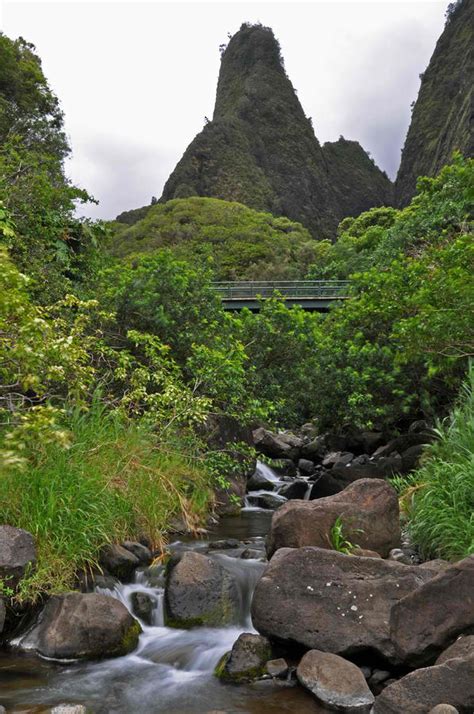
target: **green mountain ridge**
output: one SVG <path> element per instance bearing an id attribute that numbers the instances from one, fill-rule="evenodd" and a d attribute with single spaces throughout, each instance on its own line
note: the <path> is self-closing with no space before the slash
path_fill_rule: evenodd
<path id="1" fill-rule="evenodd" d="M 456 149 L 468 158 L 474 154 L 472 123 L 472 89 L 474 73 L 473 56 L 474 0 L 459 0 L 448 8 L 446 26 L 437 43 L 427 69 L 422 76 L 422 80 L 402 154 L 401 162 L 395 185 L 395 199 L 398 206 L 407 205 L 415 193 L 417 176 L 435 176 L 444 165 L 450 162 L 453 153 Z"/>

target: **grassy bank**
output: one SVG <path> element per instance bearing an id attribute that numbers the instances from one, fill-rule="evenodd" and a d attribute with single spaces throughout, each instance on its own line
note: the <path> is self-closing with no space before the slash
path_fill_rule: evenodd
<path id="1" fill-rule="evenodd" d="M 164 542 L 166 529 L 175 516 L 182 515 L 191 527 L 198 524 L 206 513 L 212 497 L 209 475 L 192 460 L 172 451 L 168 452 L 157 448 L 154 434 L 146 426 L 120 420 L 96 405 L 87 413 L 73 412 L 67 425 L 72 434 L 72 444 L 67 450 L 56 444 L 47 444 L 39 453 L 34 465 L 23 471 L 12 471 L 3 475 L 0 481 L 0 521 L 24 528 L 35 536 L 38 548 L 38 568 L 23 584 L 23 595 L 30 597 L 42 592 L 56 592 L 72 587 L 77 569 L 96 564 L 98 549 L 105 543 L 146 535 L 158 547 Z"/>
<path id="2" fill-rule="evenodd" d="M 474 552 L 474 370 L 472 366 L 468 379 L 461 391 L 459 402 L 454 408 L 449 419 L 439 425 L 439 439 L 428 448 L 423 466 L 408 478 L 398 482 L 401 492 L 402 504 L 408 518 L 409 528 L 413 541 L 417 544 L 425 558 L 443 558 L 455 561 Z"/>

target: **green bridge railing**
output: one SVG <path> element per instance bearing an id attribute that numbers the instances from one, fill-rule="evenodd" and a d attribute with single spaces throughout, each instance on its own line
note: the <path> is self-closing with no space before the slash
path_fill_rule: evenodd
<path id="1" fill-rule="evenodd" d="M 294 301 L 344 299 L 348 297 L 348 291 L 349 281 L 343 280 L 309 280 L 303 281 L 229 281 L 212 283 L 214 288 L 224 302 L 247 300 L 255 300 L 272 297 L 277 292 L 286 299 Z"/>

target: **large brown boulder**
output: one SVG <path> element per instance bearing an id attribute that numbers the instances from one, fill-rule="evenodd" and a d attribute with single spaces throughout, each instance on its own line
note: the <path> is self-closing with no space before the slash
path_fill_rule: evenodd
<path id="1" fill-rule="evenodd" d="M 367 714 L 375 700 L 360 669 L 354 664 L 336 655 L 316 650 L 310 650 L 303 657 L 297 668 L 297 677 L 300 683 L 313 694 L 319 703 L 331 709 L 345 712 Z"/>
<path id="2" fill-rule="evenodd" d="M 165 590 L 165 621 L 168 626 L 187 628 L 199 625 L 215 626 L 228 624 L 237 620 L 239 604 L 239 596 L 236 584 L 230 574 L 216 561 L 199 553 L 187 550 L 178 563 L 168 573 Z"/>
<path id="3" fill-rule="evenodd" d="M 297 643 L 307 648 L 316 649 L 341 655 L 351 655 L 361 652 L 375 652 L 394 663 L 398 662 L 390 637 L 389 624 L 390 610 L 397 601 L 412 592 L 438 573 L 382 559 L 352 556 L 311 546 L 295 549 L 283 548 L 276 552 L 257 584 L 252 603 L 252 617 L 255 628 L 266 637 L 288 643 Z"/>
<path id="4" fill-rule="evenodd" d="M 97 659 L 125 655 L 136 647 L 141 630 L 140 626 L 121 602 L 114 598 L 95 593 L 73 593 L 51 597 L 46 604 L 35 627 L 21 642 L 20 646 L 33 649 L 43 656 L 54 659 Z"/>
<path id="5" fill-rule="evenodd" d="M 24 576 L 26 571 L 34 567 L 36 563 L 36 550 L 33 536 L 28 532 L 22 529 L 13 527 L 9 525 L 0 525 L 0 578 L 8 588 L 15 589 L 20 579 Z"/>
<path id="6" fill-rule="evenodd" d="M 474 554 L 451 566 L 426 583 L 417 591 L 409 594 L 397 603 L 391 612 L 390 621 L 391 637 L 401 660 L 413 666 L 418 666 L 432 662 L 438 654 L 454 641 L 459 635 L 474 629 Z"/>
<path id="7" fill-rule="evenodd" d="M 443 664 L 416 670 L 386 687 L 376 700 L 373 711 L 374 714 L 426 714 L 435 706 L 441 704 L 451 705 L 465 714 L 469 714 L 474 711 L 474 656 L 467 659 L 451 659 Z"/>
<path id="8" fill-rule="evenodd" d="M 296 548 L 309 545 L 329 549 L 333 547 L 331 532 L 337 518 L 341 519 L 344 537 L 361 548 L 375 551 L 384 557 L 388 556 L 391 549 L 400 545 L 399 505 L 396 491 L 385 481 L 377 479 L 361 479 L 337 494 L 311 501 L 291 500 L 277 510 L 273 516 L 267 546 L 269 557 L 281 547 Z"/>

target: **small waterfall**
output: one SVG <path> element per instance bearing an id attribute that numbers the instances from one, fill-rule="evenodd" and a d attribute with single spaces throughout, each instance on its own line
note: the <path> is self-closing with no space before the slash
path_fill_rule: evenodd
<path id="1" fill-rule="evenodd" d="M 269 466 L 263 462 L 257 461 L 256 469 L 256 473 L 260 474 L 263 477 L 267 480 L 271 482 L 280 484 L 283 483 L 273 469 Z"/>

